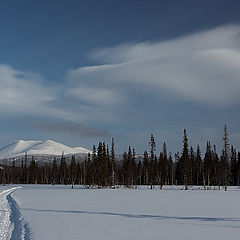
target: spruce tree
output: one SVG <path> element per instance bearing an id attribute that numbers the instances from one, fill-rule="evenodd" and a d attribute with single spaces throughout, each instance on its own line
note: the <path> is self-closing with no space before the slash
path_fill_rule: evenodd
<path id="1" fill-rule="evenodd" d="M 133 185 L 133 173 L 132 158 L 132 151 L 130 145 L 129 148 L 127 156 L 127 180 L 128 186 L 132 187 Z"/>
<path id="2" fill-rule="evenodd" d="M 97 163 L 96 167 L 97 171 L 97 182 L 98 188 L 102 186 L 103 184 L 103 161 L 104 163 L 103 157 L 104 159 L 103 154 L 103 146 L 102 142 L 99 142 L 99 144 L 97 150 Z"/>
<path id="3" fill-rule="evenodd" d="M 52 185 L 54 185 L 57 181 L 58 171 L 58 167 L 55 156 L 52 164 Z"/>
<path id="4" fill-rule="evenodd" d="M 212 153 L 213 163 L 213 172 L 214 186 L 218 185 L 218 186 L 220 190 L 220 164 L 219 159 L 216 148 L 216 145 L 214 145 Z"/>
<path id="5" fill-rule="evenodd" d="M 174 156 L 175 160 L 175 169 L 176 167 L 175 172 L 175 185 L 181 184 L 182 178 L 182 171 L 181 166 L 180 155 L 178 151 L 177 151 Z"/>
<path id="6" fill-rule="evenodd" d="M 92 179 L 92 183 L 93 185 L 98 184 L 98 180 L 97 175 L 98 174 L 97 167 L 98 162 L 97 159 L 96 147 L 97 146 L 93 145 L 92 156 L 92 172 L 93 170 L 92 177 L 93 175 Z"/>
<path id="7" fill-rule="evenodd" d="M 13 159 L 12 164 L 12 183 L 15 184 L 16 182 L 16 168 L 15 159 Z"/>
<path id="8" fill-rule="evenodd" d="M 174 174 L 175 176 L 174 171 L 174 166 L 172 158 L 171 153 L 169 153 L 169 157 L 168 161 L 169 165 L 168 163 L 169 168 L 168 166 L 169 178 L 169 184 L 172 185 L 174 184 Z"/>
<path id="9" fill-rule="evenodd" d="M 237 168 L 237 185 L 239 189 L 240 183 L 240 152 L 238 152 Z"/>
<path id="10" fill-rule="evenodd" d="M 123 154 L 122 167 L 122 172 L 121 170 L 122 174 L 121 174 L 122 176 L 122 182 L 125 187 L 128 187 L 128 155 L 125 151 Z"/>
<path id="11" fill-rule="evenodd" d="M 189 181 L 192 186 L 194 184 L 194 180 L 195 168 L 194 169 L 195 165 L 195 153 L 192 146 L 191 145 L 190 152 L 190 181 Z"/>
<path id="12" fill-rule="evenodd" d="M 202 162 L 201 153 L 199 145 L 197 145 L 197 149 L 196 156 L 195 164 L 196 168 L 195 166 L 196 172 L 196 185 L 200 185 L 201 177 L 203 170 Z"/>
<path id="13" fill-rule="evenodd" d="M 229 167 L 229 141 L 227 127 L 225 123 L 224 128 L 224 134 L 223 139 L 224 143 L 222 153 L 221 159 L 222 165 L 221 163 L 223 170 L 223 183 L 225 191 L 227 191 L 227 187 L 229 183 L 230 170 Z"/>
<path id="14" fill-rule="evenodd" d="M 155 157 L 156 144 L 155 141 L 153 134 L 151 134 L 151 137 L 149 142 L 150 150 L 150 159 L 153 161 Z"/>
<path id="15" fill-rule="evenodd" d="M 143 165 L 144 181 L 144 185 L 149 185 L 149 162 L 148 155 L 147 151 L 145 151 L 143 157 Z"/>
<path id="16" fill-rule="evenodd" d="M 150 141 L 149 140 L 150 151 L 149 168 L 148 175 L 149 173 L 149 181 L 151 186 L 151 190 L 153 188 L 154 178 L 154 165 L 155 155 L 156 145 L 155 141 L 154 136 L 155 135 L 151 134 Z"/>
<path id="17" fill-rule="evenodd" d="M 182 172 L 183 174 L 183 178 L 184 182 L 185 190 L 188 190 L 189 174 L 190 163 L 189 156 L 188 143 L 188 139 L 186 129 L 184 129 L 183 146 L 182 154 L 180 159 L 181 163 Z"/>
<path id="18" fill-rule="evenodd" d="M 212 168 L 212 153 L 210 141 L 207 142 L 205 157 L 204 158 L 204 174 L 206 181 L 207 179 L 207 185 L 209 189 L 210 183 L 210 176 Z"/>
<path id="19" fill-rule="evenodd" d="M 62 153 L 60 164 L 59 171 L 59 183 L 61 184 L 65 184 L 66 186 L 67 182 L 67 166 L 66 161 L 64 155 L 64 153 Z"/>
<path id="20" fill-rule="evenodd" d="M 164 158 L 163 152 L 160 152 L 159 159 L 158 170 L 159 168 L 159 180 L 160 188 L 161 190 L 164 184 L 165 178 L 164 165 L 165 167 Z"/>
<path id="21" fill-rule="evenodd" d="M 230 170 L 230 174 L 231 184 L 235 186 L 237 185 L 238 172 L 237 165 L 237 153 L 233 146 L 231 146 L 230 162 L 230 166 L 231 166 Z"/>
<path id="22" fill-rule="evenodd" d="M 163 182 L 164 185 L 168 184 L 168 161 L 167 148 L 166 144 L 164 141 L 163 148 L 163 170 L 162 174 Z"/>
<path id="23" fill-rule="evenodd" d="M 73 155 L 71 160 L 70 169 L 70 176 L 72 188 L 73 189 L 76 179 L 77 172 L 75 156 Z"/>
<path id="24" fill-rule="evenodd" d="M 136 183 L 136 166 L 137 168 L 136 163 L 136 154 L 135 149 L 134 147 L 132 153 L 131 168 L 131 177 L 132 185 L 135 185 Z"/>
<path id="25" fill-rule="evenodd" d="M 137 183 L 138 185 L 142 185 L 142 181 L 143 183 L 142 178 L 143 174 L 142 173 L 143 169 L 142 171 L 142 161 L 139 160 L 137 167 L 137 176 L 138 174 L 137 179 Z"/>
<path id="26" fill-rule="evenodd" d="M 114 189 L 115 187 L 115 186 L 116 180 L 115 182 L 116 176 L 115 174 L 116 170 L 116 164 L 115 151 L 115 147 L 114 138 L 112 138 L 111 149 L 111 155 L 109 156 L 111 156 L 110 160 L 111 158 L 111 185 Z"/>
<path id="27" fill-rule="evenodd" d="M 32 155 L 32 160 L 30 161 L 29 170 L 29 183 L 32 184 L 37 184 L 38 171 L 37 167 L 38 168 L 37 164 L 33 156 Z"/>

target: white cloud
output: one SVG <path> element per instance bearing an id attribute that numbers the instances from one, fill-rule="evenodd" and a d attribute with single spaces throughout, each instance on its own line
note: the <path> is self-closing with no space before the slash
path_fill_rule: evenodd
<path id="1" fill-rule="evenodd" d="M 58 95 L 61 89 L 56 87 L 51 87 L 49 83 L 47 84 L 44 80 L 39 74 L 28 72 L 19 71 L 14 69 L 10 66 L 6 65 L 0 65 L 0 109 L 4 111 L 4 114 L 10 113 L 42 116 L 59 117 L 65 119 L 69 119 L 78 117 L 76 113 L 67 111 L 66 109 L 60 107 L 54 106 L 54 102 L 58 100 L 59 96 Z"/>
<path id="2" fill-rule="evenodd" d="M 104 87 L 110 91 L 118 91 L 119 96 L 125 93 L 126 89 L 131 88 L 133 92 L 136 87 L 144 91 L 145 89 L 150 90 L 152 95 L 158 95 L 162 92 L 167 92 L 180 99 L 216 105 L 227 105 L 239 103 L 240 97 L 240 26 L 224 26 L 215 29 L 201 32 L 178 38 L 171 40 L 159 42 L 153 42 L 133 43 L 99 50 L 90 55 L 102 65 L 83 67 L 70 71 L 67 77 L 75 83 L 88 88 Z"/>
<path id="3" fill-rule="evenodd" d="M 37 94 L 37 96 L 34 94 L 33 98 L 37 99 L 41 90 L 40 84 L 39 84 L 41 80 L 39 76 L 30 73 L 26 73 L 19 71 L 16 70 L 7 65 L 0 65 L 0 78 L 1 84 L 3 88 L 1 88 L 3 94 L 5 91 L 6 97 L 9 97 L 8 101 L 9 100 L 13 97 L 21 97 L 23 91 L 34 90 L 34 93 L 38 93 Z M 42 99 L 48 98 L 46 99 L 49 100 L 49 98 L 47 94 L 43 94 Z M 0 101 L 4 100 L 4 98 L 1 98 Z M 31 95 L 31 91 L 29 91 L 29 95 Z M 12 95 L 11 92 L 15 92 Z M 30 80 L 29 78 L 31 78 L 31 82 Z"/>
<path id="4" fill-rule="evenodd" d="M 102 88 L 91 88 L 75 86 L 66 81 L 64 84 L 52 83 L 43 79 L 38 73 L 19 71 L 8 65 L 0 65 L 0 110 L 7 116 L 9 113 L 17 115 L 36 116 L 47 118 L 51 117 L 74 122 L 87 122 L 90 120 L 94 120 L 98 115 L 98 122 L 104 122 L 106 118 L 110 121 L 116 121 L 116 117 L 111 112 L 103 111 L 102 107 L 111 106 L 115 103 L 114 98 L 119 99 L 116 92 Z M 88 103 L 92 105 L 87 105 L 81 101 Z M 73 102 L 70 96 L 75 98 Z"/>
<path id="5" fill-rule="evenodd" d="M 1 85 L 0 92 L 0 98 L 1 108 L 5 107 L 8 108 L 13 108 L 17 111 L 19 106 L 22 109 L 31 109 L 32 107 L 41 103 L 52 101 L 54 98 L 54 92 L 50 88 L 44 87 L 43 82 L 39 75 L 31 73 L 27 73 L 16 70 L 7 65 L 0 65 L 0 81 Z"/>
<path id="6" fill-rule="evenodd" d="M 133 100 L 134 104 L 130 105 L 132 115 L 138 116 L 138 112 L 143 109 L 139 106 L 151 95 L 158 98 L 163 93 L 176 101 L 185 100 L 216 105 L 228 105 L 239 103 L 240 97 L 240 26 L 225 26 L 210 30 L 197 33 L 167 41 L 155 42 L 131 43 L 109 48 L 101 49 L 90 54 L 100 65 L 84 67 L 71 70 L 67 73 L 67 79 L 62 85 L 56 84 L 52 86 L 36 73 L 18 71 L 7 65 L 0 65 L 0 108 L 5 114 L 8 112 L 28 114 L 46 117 L 53 117 L 76 122 L 92 122 L 105 123 L 127 121 L 125 113 L 129 111 L 127 104 Z"/>
<path id="7" fill-rule="evenodd" d="M 121 97 L 117 92 L 110 89 L 97 88 L 91 87 L 78 86 L 74 88 L 70 88 L 66 93 L 66 96 L 70 96 L 75 97 L 75 98 L 88 103 L 96 105 L 109 106 L 111 106 L 117 103 L 119 103 Z"/>

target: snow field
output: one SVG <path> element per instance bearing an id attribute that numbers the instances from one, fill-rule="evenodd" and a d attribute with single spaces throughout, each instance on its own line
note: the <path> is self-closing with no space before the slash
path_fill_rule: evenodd
<path id="1" fill-rule="evenodd" d="M 58 240 L 65 239 L 107 240 L 118 239 L 140 240 L 153 239 L 176 240 L 187 239 L 204 240 L 208 239 L 215 240 L 235 240 L 239 239 L 240 229 L 240 211 L 239 207 L 240 197 L 240 192 L 236 188 L 226 192 L 222 191 L 203 191 L 199 190 L 182 191 L 172 188 L 166 189 L 162 191 L 158 189 L 153 190 L 119 189 L 84 189 L 78 188 L 72 190 L 70 186 L 60 186 L 28 185 L 11 194 L 22 203 L 20 209 L 31 230 L 31 238 L 37 240 L 54 239 Z"/>

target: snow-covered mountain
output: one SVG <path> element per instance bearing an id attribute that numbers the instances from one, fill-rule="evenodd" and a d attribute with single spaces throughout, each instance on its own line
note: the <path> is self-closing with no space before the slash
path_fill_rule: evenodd
<path id="1" fill-rule="evenodd" d="M 25 155 L 26 152 L 29 155 L 60 155 L 63 153 L 67 155 L 70 154 L 87 154 L 92 151 L 81 147 L 75 147 L 73 148 L 57 142 L 51 140 L 41 141 L 30 141 L 18 140 L 0 149 L 0 159 L 11 158 Z"/>

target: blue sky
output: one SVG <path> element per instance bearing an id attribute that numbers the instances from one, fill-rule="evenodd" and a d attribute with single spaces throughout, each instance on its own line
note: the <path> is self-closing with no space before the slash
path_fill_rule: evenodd
<path id="1" fill-rule="evenodd" d="M 130 143 L 140 153 L 148 148 L 148 142 L 152 132 L 159 147 L 166 141 L 171 152 L 181 149 L 182 134 L 185 127 L 188 131 L 190 142 L 194 147 L 199 142 L 203 148 L 207 140 L 215 142 L 220 150 L 223 125 L 228 124 L 231 141 L 239 150 L 240 140 L 239 114 L 240 86 L 240 2 L 236 1 L 122 1 L 0 1 L 0 81 L 1 85 L 0 94 L 1 117 L 0 118 L 1 146 L 17 139 L 51 139 L 73 146 L 82 146 L 90 148 L 99 141 L 110 142 L 111 136 L 115 137 L 118 152 L 125 151 Z"/>

